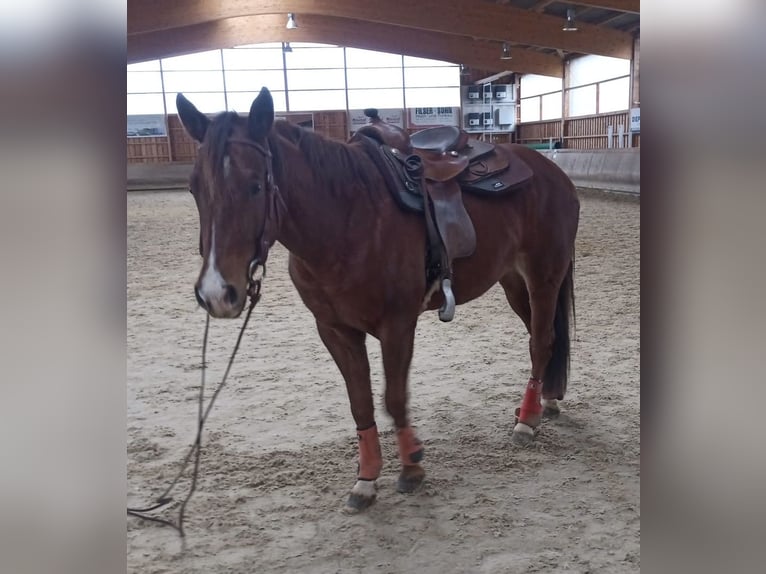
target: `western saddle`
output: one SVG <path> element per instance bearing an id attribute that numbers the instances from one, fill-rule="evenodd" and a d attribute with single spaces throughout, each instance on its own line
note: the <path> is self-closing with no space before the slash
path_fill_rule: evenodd
<path id="1" fill-rule="evenodd" d="M 351 141 L 374 142 L 375 151 L 371 156 L 380 169 L 392 194 L 402 208 L 424 214 L 428 241 L 426 264 L 427 291 L 423 304 L 423 311 L 439 285 L 446 301 L 439 311 L 439 318 L 445 322 L 451 321 L 455 311 L 455 299 L 452 289 L 452 263 L 454 259 L 472 255 L 477 244 L 474 227 L 462 200 L 462 191 L 483 196 L 501 195 L 519 187 L 532 177 L 532 171 L 523 160 L 507 148 L 470 138 L 466 132 L 454 126 L 443 126 L 424 129 L 411 135 L 399 127 L 383 122 L 373 107 L 364 111 L 370 122 L 358 130 Z"/>

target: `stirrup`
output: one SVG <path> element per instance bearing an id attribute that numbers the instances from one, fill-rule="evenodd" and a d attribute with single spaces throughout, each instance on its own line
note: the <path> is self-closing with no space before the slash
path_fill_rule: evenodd
<path id="1" fill-rule="evenodd" d="M 451 280 L 448 278 L 444 278 L 441 283 L 441 288 L 444 295 L 445 301 L 443 305 L 439 310 L 439 319 L 444 322 L 449 322 L 454 318 L 456 304 L 455 303 L 455 298 L 451 288 Z"/>

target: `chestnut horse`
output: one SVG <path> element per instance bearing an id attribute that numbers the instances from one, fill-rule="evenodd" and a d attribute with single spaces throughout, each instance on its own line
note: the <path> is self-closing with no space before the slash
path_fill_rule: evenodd
<path id="1" fill-rule="evenodd" d="M 346 506 L 358 510 L 372 504 L 382 463 L 365 341 L 368 334 L 380 340 L 385 374 L 385 406 L 395 425 L 402 468 L 398 482 L 399 492 L 411 492 L 424 480 L 423 449 L 408 418 L 408 376 L 418 318 L 424 309 L 437 310 L 445 300 L 438 290 L 426 301 L 425 257 L 427 242 L 423 217 L 400 209 L 370 155 L 369 144 L 335 142 L 284 121 L 274 121 L 273 100 L 267 88 L 262 89 L 246 117 L 227 111 L 211 119 L 197 110 L 181 93 L 177 97 L 178 114 L 186 130 L 200 145 L 189 184 L 200 217 L 200 253 L 204 261 L 194 290 L 199 304 L 214 318 L 237 318 L 244 308 L 254 268 L 265 263 L 269 248 L 278 240 L 289 252 L 289 274 L 303 301 L 315 317 L 318 333 L 344 378 L 359 441 L 357 479 Z M 527 444 L 545 412 L 555 414 L 567 388 L 570 349 L 569 318 L 574 312 L 573 278 L 574 246 L 579 217 L 579 202 L 572 182 L 552 161 L 527 147 L 507 144 L 535 173 L 529 182 L 505 195 L 488 199 L 464 193 L 464 203 L 476 230 L 475 254 L 453 261 L 453 291 L 458 305 L 479 297 L 499 281 L 510 305 L 530 333 L 531 371 L 511 439 L 513 443 Z"/>

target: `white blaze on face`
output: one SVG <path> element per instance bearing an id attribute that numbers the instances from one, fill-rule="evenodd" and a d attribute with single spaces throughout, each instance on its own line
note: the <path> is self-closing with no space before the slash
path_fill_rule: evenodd
<path id="1" fill-rule="evenodd" d="M 211 303 L 221 301 L 224 296 L 226 283 L 216 266 L 215 253 L 215 223 L 213 223 L 211 230 L 211 244 L 207 261 L 207 265 L 200 283 L 200 293 L 204 300 L 211 302 Z"/>

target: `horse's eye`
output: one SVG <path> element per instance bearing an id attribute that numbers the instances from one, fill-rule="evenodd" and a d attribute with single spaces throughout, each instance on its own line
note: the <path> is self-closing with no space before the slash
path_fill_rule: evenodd
<path id="1" fill-rule="evenodd" d="M 259 183 L 254 183 L 252 187 L 252 194 L 254 195 L 260 192 L 261 190 L 261 184 Z"/>

